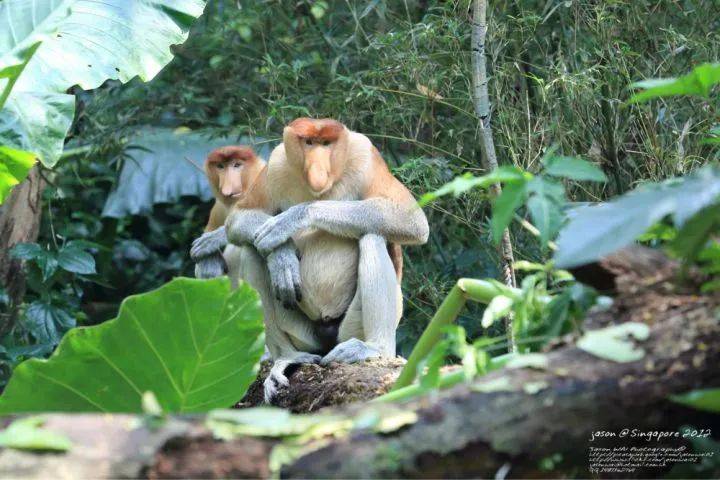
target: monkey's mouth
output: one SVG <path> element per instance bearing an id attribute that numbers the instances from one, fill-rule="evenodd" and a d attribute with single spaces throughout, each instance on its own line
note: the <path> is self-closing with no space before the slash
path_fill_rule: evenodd
<path id="1" fill-rule="evenodd" d="M 229 198 L 237 199 L 242 197 L 243 196 L 243 192 L 237 192 L 239 193 L 234 193 L 230 195 L 229 194 Z"/>

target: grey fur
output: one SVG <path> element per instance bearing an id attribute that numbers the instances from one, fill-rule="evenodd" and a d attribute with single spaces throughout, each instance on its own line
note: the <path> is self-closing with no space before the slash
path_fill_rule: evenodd
<path id="1" fill-rule="evenodd" d="M 201 279 L 206 279 L 213 278 L 224 275 L 227 271 L 226 263 L 222 253 L 218 252 L 214 252 L 209 255 L 197 259 L 195 267 L 195 277 Z"/>
<path id="2" fill-rule="evenodd" d="M 193 241 L 190 252 L 190 257 L 195 261 L 211 255 L 218 252 L 222 251 L 228 243 L 225 226 L 221 226 L 215 230 L 205 233 Z"/>
<path id="3" fill-rule="evenodd" d="M 283 244 L 273 251 L 267 257 L 267 265 L 270 276 L 271 284 L 276 297 L 283 305 L 287 309 L 295 307 L 297 303 L 301 301 L 301 291 L 300 268 L 298 256 L 292 240 Z"/>
<path id="4" fill-rule="evenodd" d="M 391 242 L 405 244 L 422 244 L 426 242 L 429 234 L 429 228 L 426 217 L 418 206 L 404 207 L 390 200 L 381 198 L 373 198 L 368 200 L 350 201 L 319 201 L 295 205 L 269 220 L 259 228 L 254 238 L 255 247 L 262 253 L 271 251 L 300 231 L 307 228 L 316 228 L 342 237 L 359 238 L 368 233 L 376 234 Z"/>

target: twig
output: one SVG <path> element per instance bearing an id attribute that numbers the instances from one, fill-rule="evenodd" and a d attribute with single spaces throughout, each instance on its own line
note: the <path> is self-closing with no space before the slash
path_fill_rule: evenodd
<path id="1" fill-rule="evenodd" d="M 485 41 L 487 29 L 487 5 L 485 0 L 475 0 L 473 6 L 471 48 L 472 70 L 472 92 L 474 108 L 479 119 L 478 125 L 483 164 L 487 171 L 492 171 L 498 167 L 491 126 L 491 114 L 485 52 Z M 503 232 L 500 248 L 501 260 L 501 267 L 504 283 L 511 287 L 516 287 L 515 273 L 513 268 L 514 258 L 509 229 L 507 227 Z M 517 352 L 517 347 L 514 335 L 512 317 L 508 316 L 505 320 L 505 324 L 511 352 Z M 501 194 L 501 188 L 500 184 L 491 185 L 491 190 L 497 196 Z"/>

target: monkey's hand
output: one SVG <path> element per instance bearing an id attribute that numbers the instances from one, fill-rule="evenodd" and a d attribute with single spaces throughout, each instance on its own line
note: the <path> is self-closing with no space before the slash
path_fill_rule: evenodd
<path id="1" fill-rule="evenodd" d="M 325 366 L 332 362 L 347 363 L 357 363 L 369 359 L 383 356 L 380 350 L 356 338 L 352 338 L 337 345 L 326 355 L 322 359 L 320 364 Z"/>
<path id="2" fill-rule="evenodd" d="M 213 278 L 227 274 L 227 266 L 223 254 L 219 252 L 213 253 L 213 254 L 197 259 L 195 267 L 195 277 L 201 279 L 206 279 Z"/>
<path id="3" fill-rule="evenodd" d="M 196 261 L 204 257 L 220 252 L 228 243 L 225 225 L 212 231 L 205 233 L 193 241 L 190 253 L 191 258 Z"/>
<path id="4" fill-rule="evenodd" d="M 255 234 L 254 243 L 255 247 L 262 255 L 266 255 L 288 240 L 297 232 L 310 226 L 309 207 L 310 203 L 304 203 L 293 206 L 284 212 L 265 221 Z"/>
<path id="5" fill-rule="evenodd" d="M 283 306 L 287 309 L 293 308 L 298 303 L 302 300 L 301 290 L 300 269 L 299 260 L 292 241 L 288 241 L 280 246 L 269 254 L 267 258 L 267 265 L 273 290 L 277 299 L 282 302 Z"/>
<path id="6" fill-rule="evenodd" d="M 287 367 L 293 364 L 312 363 L 317 364 L 322 358 L 318 355 L 302 352 L 297 352 L 291 356 L 278 358 L 274 363 L 267 377 L 264 382 L 264 399 L 266 403 L 271 404 L 274 397 L 280 388 L 289 386 L 289 381 L 285 374 Z"/>

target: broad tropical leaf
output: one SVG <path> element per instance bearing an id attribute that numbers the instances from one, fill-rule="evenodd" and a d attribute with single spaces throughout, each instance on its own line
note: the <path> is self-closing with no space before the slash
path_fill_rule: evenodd
<path id="1" fill-rule="evenodd" d="M 268 158 L 271 146 L 267 143 L 257 144 L 259 139 L 247 137 L 231 137 L 211 138 L 202 132 L 177 130 L 139 126 L 137 135 L 130 139 L 130 145 L 138 147 L 127 151 L 133 159 L 124 163 L 117 185 L 107 199 L 101 214 L 105 217 L 120 218 L 131 215 L 150 215 L 155 204 L 178 202 L 182 196 L 195 196 L 204 201 L 212 199 L 213 195 L 201 165 L 210 150 L 218 147 L 231 144 L 255 144 L 258 156 Z"/>
<path id="2" fill-rule="evenodd" d="M 706 167 L 693 174 L 683 178 L 670 180 L 662 183 L 644 185 L 612 201 L 594 206 L 580 208 L 570 215 L 570 222 L 560 233 L 558 240 L 558 250 L 555 256 L 555 263 L 558 268 L 567 268 L 591 262 L 631 244 L 636 238 L 665 216 L 673 215 L 676 226 L 682 226 L 689 219 L 704 208 L 716 202 L 720 193 L 720 167 Z"/>
<path id="3" fill-rule="evenodd" d="M 35 411 L 67 411 L 142 412 L 141 403 L 144 392 L 153 391 L 164 412 L 200 412 L 231 405 L 241 398 L 255 377 L 264 346 L 262 316 L 258 294 L 244 283 L 232 293 L 227 278 L 208 280 L 178 278 L 155 291 L 127 298 L 121 306 L 118 318 L 97 326 L 73 329 L 65 335 L 58 348 L 48 360 L 29 359 L 17 367 L 0 401 L 0 414 Z"/>
<path id="4" fill-rule="evenodd" d="M 0 87 L 4 93 L 0 94 L 0 144 L 35 153 L 47 167 L 56 163 L 62 150 L 62 142 L 72 122 L 74 111 L 74 98 L 64 94 L 68 88 L 77 85 L 85 89 L 96 88 L 109 78 L 125 82 L 137 76 L 144 80 L 152 79 L 172 58 L 170 45 L 182 43 L 186 38 L 191 21 L 202 13 L 205 2 L 200 0 L 5 0 L 0 3 Z"/>

